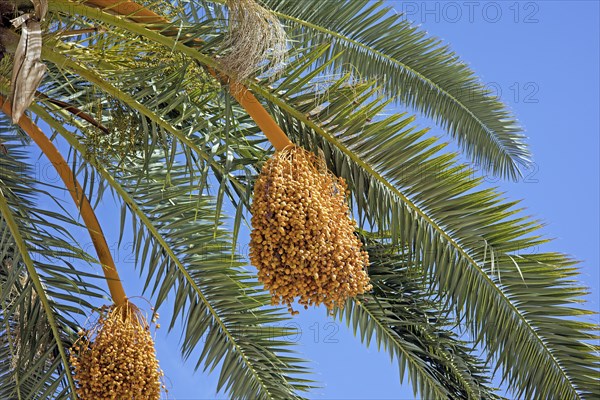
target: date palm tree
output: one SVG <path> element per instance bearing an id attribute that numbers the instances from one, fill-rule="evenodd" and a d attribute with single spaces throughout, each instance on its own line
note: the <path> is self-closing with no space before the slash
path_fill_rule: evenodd
<path id="1" fill-rule="evenodd" d="M 0 87 L 3 108 L 0 164 L 0 398 L 76 398 L 68 353 L 82 322 L 108 287 L 114 303 L 127 301 L 100 226 L 118 221 L 122 234 L 130 234 L 146 292 L 157 309 L 171 307 L 172 325 L 181 324 L 183 357 L 193 357 L 193 365 L 219 371 L 218 389 L 232 398 L 265 399 L 303 398 L 316 384 L 305 361 L 295 355 L 282 322 L 294 317 L 274 306 L 242 256 L 235 253 L 241 226 L 247 223 L 254 179 L 267 158 L 290 141 L 324 157 L 330 170 L 348 182 L 352 208 L 359 224 L 358 233 L 369 252 L 372 291 L 351 300 L 335 316 L 346 320 L 365 345 L 387 351 L 422 398 L 500 398 L 490 383 L 495 372 L 518 398 L 586 399 L 600 397 L 596 326 L 581 319 L 591 313 L 578 305 L 586 290 L 576 282 L 576 261 L 564 254 L 535 252 L 536 246 L 549 241 L 538 234 L 540 223 L 524 215 L 518 205 L 472 176 L 472 163 L 502 178 L 515 178 L 531 158 L 516 120 L 447 46 L 406 22 L 379 1 L 263 0 L 262 5 L 287 34 L 287 62 L 277 65 L 267 53 L 264 64 L 249 75 L 235 75 L 225 61 L 232 58 L 230 11 L 248 6 L 249 0 L 202 0 L 135 2 L 112 0 L 4 1 L 0 2 Z M 81 218 L 62 211 L 56 188 L 34 174 L 28 152 L 37 145 L 58 171 L 80 211 Z M 408 110 L 431 119 L 456 141 L 471 163 L 462 162 L 439 140 L 416 126 Z M 122 205 L 120 218 L 98 221 L 92 207 L 110 196 Z M 83 225 L 90 231 L 97 252 L 87 255 L 71 232 Z M 106 283 L 89 266 L 101 264 Z"/>

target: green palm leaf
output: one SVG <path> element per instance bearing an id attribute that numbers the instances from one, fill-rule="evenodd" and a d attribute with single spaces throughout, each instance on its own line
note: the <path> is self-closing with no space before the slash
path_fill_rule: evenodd
<path id="1" fill-rule="evenodd" d="M 469 344 L 458 339 L 440 302 L 432 300 L 422 275 L 414 266 L 408 257 L 399 255 L 392 246 L 382 244 L 370 239 L 368 248 L 370 261 L 369 272 L 374 288 L 373 293 L 351 300 L 339 314 L 344 317 L 357 335 L 359 331 L 361 340 L 368 345 L 371 341 L 375 340 L 379 349 L 386 350 L 398 363 L 401 379 L 406 375 L 412 382 L 415 396 L 419 393 L 424 398 L 441 398 L 490 399 L 499 398 L 488 385 L 488 372 L 483 362 L 476 357 Z"/>
<path id="2" fill-rule="evenodd" d="M 137 239 L 134 246 L 140 259 L 149 259 L 147 275 L 154 283 L 152 291 L 158 294 L 156 304 L 162 304 L 168 292 L 175 292 L 172 328 L 179 315 L 185 332 L 181 349 L 187 358 L 205 337 L 206 343 L 196 365 L 204 363 L 206 368 L 213 369 L 223 360 L 217 391 L 224 387 L 233 398 L 251 398 L 262 399 L 297 398 L 295 392 L 309 389 L 308 381 L 296 378 L 307 372 L 300 359 L 286 354 L 291 343 L 284 340 L 290 333 L 288 329 L 271 327 L 267 329 L 267 325 L 283 322 L 288 314 L 281 310 L 262 308 L 270 303 L 270 297 L 260 290 L 250 274 L 240 269 L 240 263 L 231 257 L 231 238 L 222 231 L 214 231 L 214 203 L 197 192 L 197 177 L 190 177 L 188 172 L 174 166 L 167 177 L 163 169 L 164 161 L 159 157 L 151 162 L 149 170 L 140 176 L 139 168 L 144 161 L 129 159 L 126 164 L 131 167 L 117 174 L 117 179 L 141 207 L 163 239 L 163 243 L 145 244 L 150 238 L 138 232 L 133 233 Z M 150 193 L 161 193 L 155 197 Z"/>
<path id="3" fill-rule="evenodd" d="M 80 296 L 99 297 L 103 295 L 94 284 L 95 275 L 78 271 L 73 266 L 73 260 L 79 260 L 88 263 L 91 259 L 71 243 L 75 241 L 68 233 L 68 225 L 78 225 L 67 217 L 34 206 L 37 197 L 44 192 L 34 186 L 39 184 L 30 178 L 31 171 L 27 165 L 17 159 L 27 158 L 22 145 L 13 143 L 15 138 L 2 133 L 8 153 L 2 156 L 0 203 L 0 353 L 6 356 L 0 364 L 0 398 L 73 398 L 73 384 L 66 352 L 77 335 L 78 325 L 74 317 L 84 315 L 91 310 L 91 305 Z M 47 193 L 51 200 L 56 201 L 51 194 Z"/>
<path id="4" fill-rule="evenodd" d="M 435 139 L 423 140 L 424 131 L 416 131 L 409 126 L 411 119 L 396 115 L 385 118 L 377 117 L 383 103 L 379 100 L 371 100 L 376 87 L 368 84 L 354 85 L 342 82 L 332 83 L 336 90 L 314 96 L 312 103 L 302 94 L 286 97 L 287 90 L 299 93 L 293 81 L 268 91 L 258 85 L 252 86 L 270 100 L 281 124 L 294 140 L 315 151 L 323 151 L 332 170 L 350 183 L 358 210 L 366 216 L 368 224 L 391 232 L 393 240 L 402 244 L 415 264 L 421 264 L 433 278 L 435 283 L 455 306 L 455 312 L 464 316 L 473 332 L 500 361 L 513 388 L 527 398 L 533 398 L 539 393 L 558 393 L 563 398 L 586 398 L 597 393 L 598 379 L 589 373 L 580 379 L 578 359 L 590 360 L 592 366 L 597 366 L 599 361 L 595 347 L 587 343 L 596 337 L 588 331 L 597 329 L 594 325 L 582 322 L 564 322 L 565 317 L 577 318 L 583 311 L 562 308 L 552 302 L 544 316 L 533 315 L 513 298 L 527 295 L 528 276 L 536 277 L 521 267 L 522 259 L 513 255 L 546 241 L 531 233 L 539 229 L 539 224 L 525 217 L 515 215 L 514 203 L 506 202 L 492 189 L 478 189 L 479 182 L 471 178 L 469 169 L 458 164 L 452 155 L 436 154 L 444 146 L 436 145 Z M 545 290 L 552 294 L 561 293 L 561 303 L 576 302 L 583 290 L 560 280 L 561 270 L 568 264 L 564 256 L 556 255 L 544 267 L 556 270 L 558 280 L 547 287 L 539 287 L 536 294 L 545 299 Z M 568 330 L 568 336 L 579 340 L 578 346 L 566 347 L 556 339 L 559 325 Z M 518 276 L 523 285 L 506 286 L 505 276 Z M 526 371 L 539 371 L 545 369 L 534 380 Z M 511 339 L 516 335 L 521 339 L 517 341 Z M 527 354 L 517 358 L 514 354 Z"/>

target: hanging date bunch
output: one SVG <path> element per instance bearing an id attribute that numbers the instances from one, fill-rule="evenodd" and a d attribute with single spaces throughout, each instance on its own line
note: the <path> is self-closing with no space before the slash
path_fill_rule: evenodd
<path id="1" fill-rule="evenodd" d="M 277 73 L 285 62 L 287 51 L 287 39 L 285 31 L 278 19 L 271 11 L 264 8 L 254 0 L 227 0 L 229 24 L 228 34 L 222 47 L 227 52 L 220 61 L 228 74 L 239 80 L 243 80 L 262 70 L 268 69 L 272 73 Z"/>
<path id="2" fill-rule="evenodd" d="M 163 374 L 159 367 L 149 325 L 139 309 L 130 303 L 123 306 L 102 306 L 100 317 L 91 329 L 79 332 L 79 337 L 72 347 L 70 353 L 70 362 L 74 369 L 74 377 L 77 387 L 77 395 L 79 399 L 88 400 L 121 399 L 160 399 L 161 389 L 165 389 L 161 382 Z"/>
<path id="3" fill-rule="evenodd" d="M 329 172 L 324 160 L 296 145 L 277 152 L 263 167 L 254 188 L 254 198 L 251 208 L 253 229 L 251 233 L 250 256 L 252 263 L 258 270 L 258 278 L 271 293 L 273 305 L 285 304 L 292 314 L 299 313 L 291 307 L 296 298 L 305 307 L 323 304 L 331 311 L 335 306 L 342 307 L 347 298 L 361 294 L 371 289 L 366 269 L 368 265 L 368 256 L 355 232 L 356 222 L 351 218 L 346 197 L 347 187 L 345 181 Z"/>

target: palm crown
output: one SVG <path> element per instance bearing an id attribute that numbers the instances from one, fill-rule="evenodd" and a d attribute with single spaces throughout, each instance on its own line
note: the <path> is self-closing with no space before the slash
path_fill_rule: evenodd
<path id="1" fill-rule="evenodd" d="M 156 308 L 171 306 L 171 328 L 181 317 L 184 357 L 201 347 L 195 366 L 219 367 L 219 388 L 233 398 L 271 399 L 300 398 L 315 385 L 305 361 L 295 356 L 285 328 L 263 329 L 292 317 L 270 305 L 270 297 L 234 251 L 241 225 L 247 221 L 254 180 L 273 150 L 267 139 L 290 141 L 324 157 L 330 170 L 349 184 L 351 206 L 360 226 L 357 232 L 369 253 L 372 291 L 349 300 L 336 314 L 348 321 L 367 346 L 373 341 L 392 356 L 422 398 L 496 398 L 487 364 L 472 347 L 479 344 L 517 397 L 575 399 L 600 397 L 597 348 L 591 344 L 597 327 L 580 319 L 589 312 L 576 305 L 586 290 L 573 281 L 576 263 L 563 253 L 535 253 L 534 247 L 547 241 L 537 233 L 540 223 L 522 215 L 518 206 L 472 177 L 470 166 L 461 164 L 442 142 L 414 126 L 412 115 L 384 113 L 392 106 L 407 107 L 436 121 L 474 162 L 500 177 L 515 178 L 530 156 L 516 121 L 448 47 L 389 12 L 382 2 L 362 1 L 267 0 L 262 3 L 280 21 L 289 39 L 288 60 L 273 76 L 266 65 L 246 79 L 233 75 L 223 61 L 231 57 L 225 1 L 127 2 L 107 0 L 49 1 L 47 14 L 41 23 L 42 43 L 39 55 L 47 70 L 28 109 L 33 120 L 22 116 L 16 130 L 10 128 L 8 116 L 16 110 L 4 102 L 0 180 L 0 398 L 67 398 L 76 396 L 67 353 L 76 336 L 82 316 L 91 314 L 93 299 L 105 296 L 97 276 L 84 266 L 91 263 L 111 264 L 74 246 L 69 227 L 80 225 L 77 218 L 44 206 L 57 195 L 46 183 L 38 181 L 26 161 L 30 138 L 45 149 L 54 147 L 37 126 L 68 144 L 70 160 L 83 165 L 65 178 L 82 182 L 75 196 L 82 211 L 88 198 L 92 205 L 112 194 L 122 205 L 121 232 L 132 228 L 136 259 Z M 19 33 L 7 20 L 44 2 L 2 1 L 0 86 L 4 100 L 11 95 L 11 72 L 19 57 Z M 223 222 L 231 216 L 231 229 Z"/>

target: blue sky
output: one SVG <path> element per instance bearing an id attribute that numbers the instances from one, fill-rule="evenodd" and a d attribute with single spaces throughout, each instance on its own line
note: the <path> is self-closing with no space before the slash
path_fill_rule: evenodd
<path id="1" fill-rule="evenodd" d="M 582 280 L 591 290 L 589 309 L 598 310 L 600 287 L 598 267 L 599 219 L 599 59 L 599 9 L 597 1 L 485 2 L 455 2 L 389 1 L 390 5 L 433 35 L 444 39 L 512 109 L 524 127 L 534 156 L 534 165 L 519 182 L 502 182 L 489 178 L 490 184 L 499 187 L 510 199 L 521 199 L 529 214 L 546 222 L 544 233 L 557 239 L 546 248 L 569 253 L 581 260 Z M 309 396 L 316 399 L 415 399 L 409 384 L 400 385 L 398 367 L 375 348 L 366 349 L 346 326 L 326 317 L 323 310 L 302 311 L 294 321 L 303 333 L 298 339 L 298 351 L 311 360 L 317 379 L 325 386 Z M 176 334 L 164 339 L 165 331 L 158 335 L 158 347 L 161 363 L 172 383 L 171 397 L 181 400 L 218 398 L 215 392 L 217 375 L 193 374 L 190 363 L 186 364 L 179 359 Z M 423 126 L 433 126 L 429 121 L 422 119 L 418 122 Z M 443 136 L 444 132 L 434 128 L 433 133 Z"/>
<path id="2" fill-rule="evenodd" d="M 599 110 L 599 5 L 597 1 L 482 2 L 388 1 L 396 12 L 402 12 L 430 34 L 444 39 L 512 109 L 524 127 L 534 156 L 534 165 L 519 182 L 502 182 L 488 177 L 489 184 L 500 188 L 511 199 L 521 199 L 529 214 L 546 222 L 545 235 L 556 238 L 546 249 L 569 253 L 581 260 L 582 280 L 591 290 L 588 308 L 599 311 L 600 278 L 599 271 Z M 324 386 L 309 395 L 316 399 L 413 399 L 412 387 L 405 382 L 401 386 L 397 365 L 375 348 L 366 349 L 346 326 L 327 317 L 323 309 L 302 311 L 293 321 L 300 330 L 297 350 L 312 362 L 316 379 Z M 227 398 L 215 393 L 218 371 L 210 375 L 193 371 L 194 360 L 184 364 L 179 353 L 179 332 L 175 331 L 168 335 L 165 328 L 157 333 L 158 355 L 170 389 L 169 398 L 181 400 Z M 141 282 L 127 258 L 131 249 L 125 246 L 115 251 L 128 294 L 139 293 Z M 110 243 L 118 242 L 119 209 L 110 202 L 101 205 L 99 215 L 104 224 Z M 417 119 L 420 127 L 432 126 L 434 134 L 444 137 L 444 133 L 425 119 Z M 169 319 L 168 306 L 163 306 L 161 321 L 166 325 Z"/>

